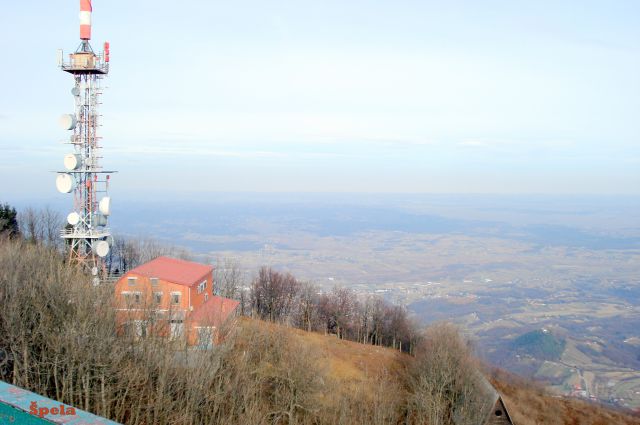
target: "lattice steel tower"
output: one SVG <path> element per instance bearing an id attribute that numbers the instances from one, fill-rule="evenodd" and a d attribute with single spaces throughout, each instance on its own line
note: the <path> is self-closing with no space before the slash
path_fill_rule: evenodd
<path id="1" fill-rule="evenodd" d="M 69 55 L 69 60 L 65 61 L 62 50 L 58 50 L 58 64 L 62 70 L 73 75 L 75 83 L 71 91 L 75 102 L 75 113 L 62 115 L 59 122 L 63 128 L 72 132 L 68 142 L 74 150 L 64 157 L 64 171 L 57 172 L 56 187 L 61 193 L 73 193 L 73 211 L 67 215 L 67 224 L 61 232 L 70 261 L 78 263 L 97 277 L 105 275 L 104 257 L 108 255 L 112 241 L 108 225 L 111 199 L 108 194 L 110 171 L 105 171 L 100 164 L 100 146 L 98 105 L 102 91 L 100 82 L 109 72 L 109 43 L 105 42 L 103 52 L 95 54 L 90 44 L 92 0 L 80 0 L 80 35 L 81 43 L 75 52 Z"/>

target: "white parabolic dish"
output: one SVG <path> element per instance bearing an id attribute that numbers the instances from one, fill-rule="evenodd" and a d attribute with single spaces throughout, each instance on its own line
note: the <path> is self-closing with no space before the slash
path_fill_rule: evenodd
<path id="1" fill-rule="evenodd" d="M 80 219 L 80 217 L 78 213 L 76 212 L 70 212 L 67 217 L 67 221 L 69 224 L 74 226 L 79 223 Z"/>
<path id="2" fill-rule="evenodd" d="M 64 158 L 64 165 L 66 169 L 71 171 L 79 168 L 81 164 L 81 158 L 79 154 L 67 154 Z"/>
<path id="3" fill-rule="evenodd" d="M 59 123 L 62 128 L 66 130 L 72 130 L 76 127 L 77 121 L 75 115 L 69 114 L 64 114 L 59 118 Z"/>
<path id="4" fill-rule="evenodd" d="M 99 202 L 99 210 L 103 215 L 108 216 L 110 215 L 110 197 L 107 196 L 102 198 Z"/>
<path id="5" fill-rule="evenodd" d="M 97 241 L 99 242 L 94 243 L 93 248 L 94 252 L 100 257 L 104 258 L 108 253 L 110 248 L 109 249 L 109 244 L 105 241 Z"/>
<path id="6" fill-rule="evenodd" d="M 69 193 L 75 189 L 76 183 L 75 179 L 72 175 L 68 174 L 59 174 L 56 179 L 56 187 L 59 192 L 64 193 Z"/>

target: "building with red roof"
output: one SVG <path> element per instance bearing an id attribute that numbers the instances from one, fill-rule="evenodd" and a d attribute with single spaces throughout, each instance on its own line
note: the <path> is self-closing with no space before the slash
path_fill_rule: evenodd
<path id="1" fill-rule="evenodd" d="M 151 278 L 155 277 L 178 284 L 190 286 L 208 276 L 214 271 L 212 266 L 194 262 L 163 256 L 162 256 L 139 266 L 131 270 L 130 273 Z"/>
<path id="2" fill-rule="evenodd" d="M 140 337 L 153 336 L 167 337 L 193 345 L 208 347 L 221 341 L 227 328 L 231 327 L 237 314 L 239 302 L 214 295 L 213 267 L 209 265 L 163 256 L 150 261 L 127 272 L 115 283 L 115 292 L 118 328 L 122 333 L 131 332 Z"/>

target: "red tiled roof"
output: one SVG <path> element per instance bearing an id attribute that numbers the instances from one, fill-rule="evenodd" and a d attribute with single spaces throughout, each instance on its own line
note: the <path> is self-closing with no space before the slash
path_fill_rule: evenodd
<path id="1" fill-rule="evenodd" d="M 219 328 L 229 317 L 239 305 L 238 301 L 213 295 L 211 298 L 191 313 L 189 319 L 202 325 L 215 326 Z"/>
<path id="2" fill-rule="evenodd" d="M 154 277 L 171 282 L 188 286 L 200 283 L 204 276 L 212 272 L 213 266 L 162 256 L 132 269 L 129 273 L 133 273 L 148 277 Z"/>

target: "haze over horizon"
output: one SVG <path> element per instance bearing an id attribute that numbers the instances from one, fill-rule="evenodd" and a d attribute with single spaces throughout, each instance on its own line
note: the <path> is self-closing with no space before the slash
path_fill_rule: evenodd
<path id="1" fill-rule="evenodd" d="M 608 194 L 640 195 L 640 137 L 637 114 L 640 109 L 640 3 L 630 1 L 602 2 L 459 2 L 450 3 L 407 1 L 389 3 L 328 1 L 320 3 L 287 1 L 230 3 L 201 1 L 185 5 L 172 2 L 94 1 L 92 45 L 98 50 L 104 40 L 111 41 L 111 69 L 103 99 L 104 167 L 119 170 L 110 189 L 114 198 L 152 192 L 178 193 L 221 192 L 370 192 Z M 0 43 L 6 65 L 0 68 L 3 94 L 0 98 L 0 178 L 6 182 L 2 198 L 57 196 L 52 170 L 61 169 L 67 133 L 57 127 L 58 115 L 72 111 L 71 77 L 55 67 L 56 48 L 71 52 L 78 44 L 77 1 L 59 1 L 34 3 L 14 2 L 4 6 Z"/>

